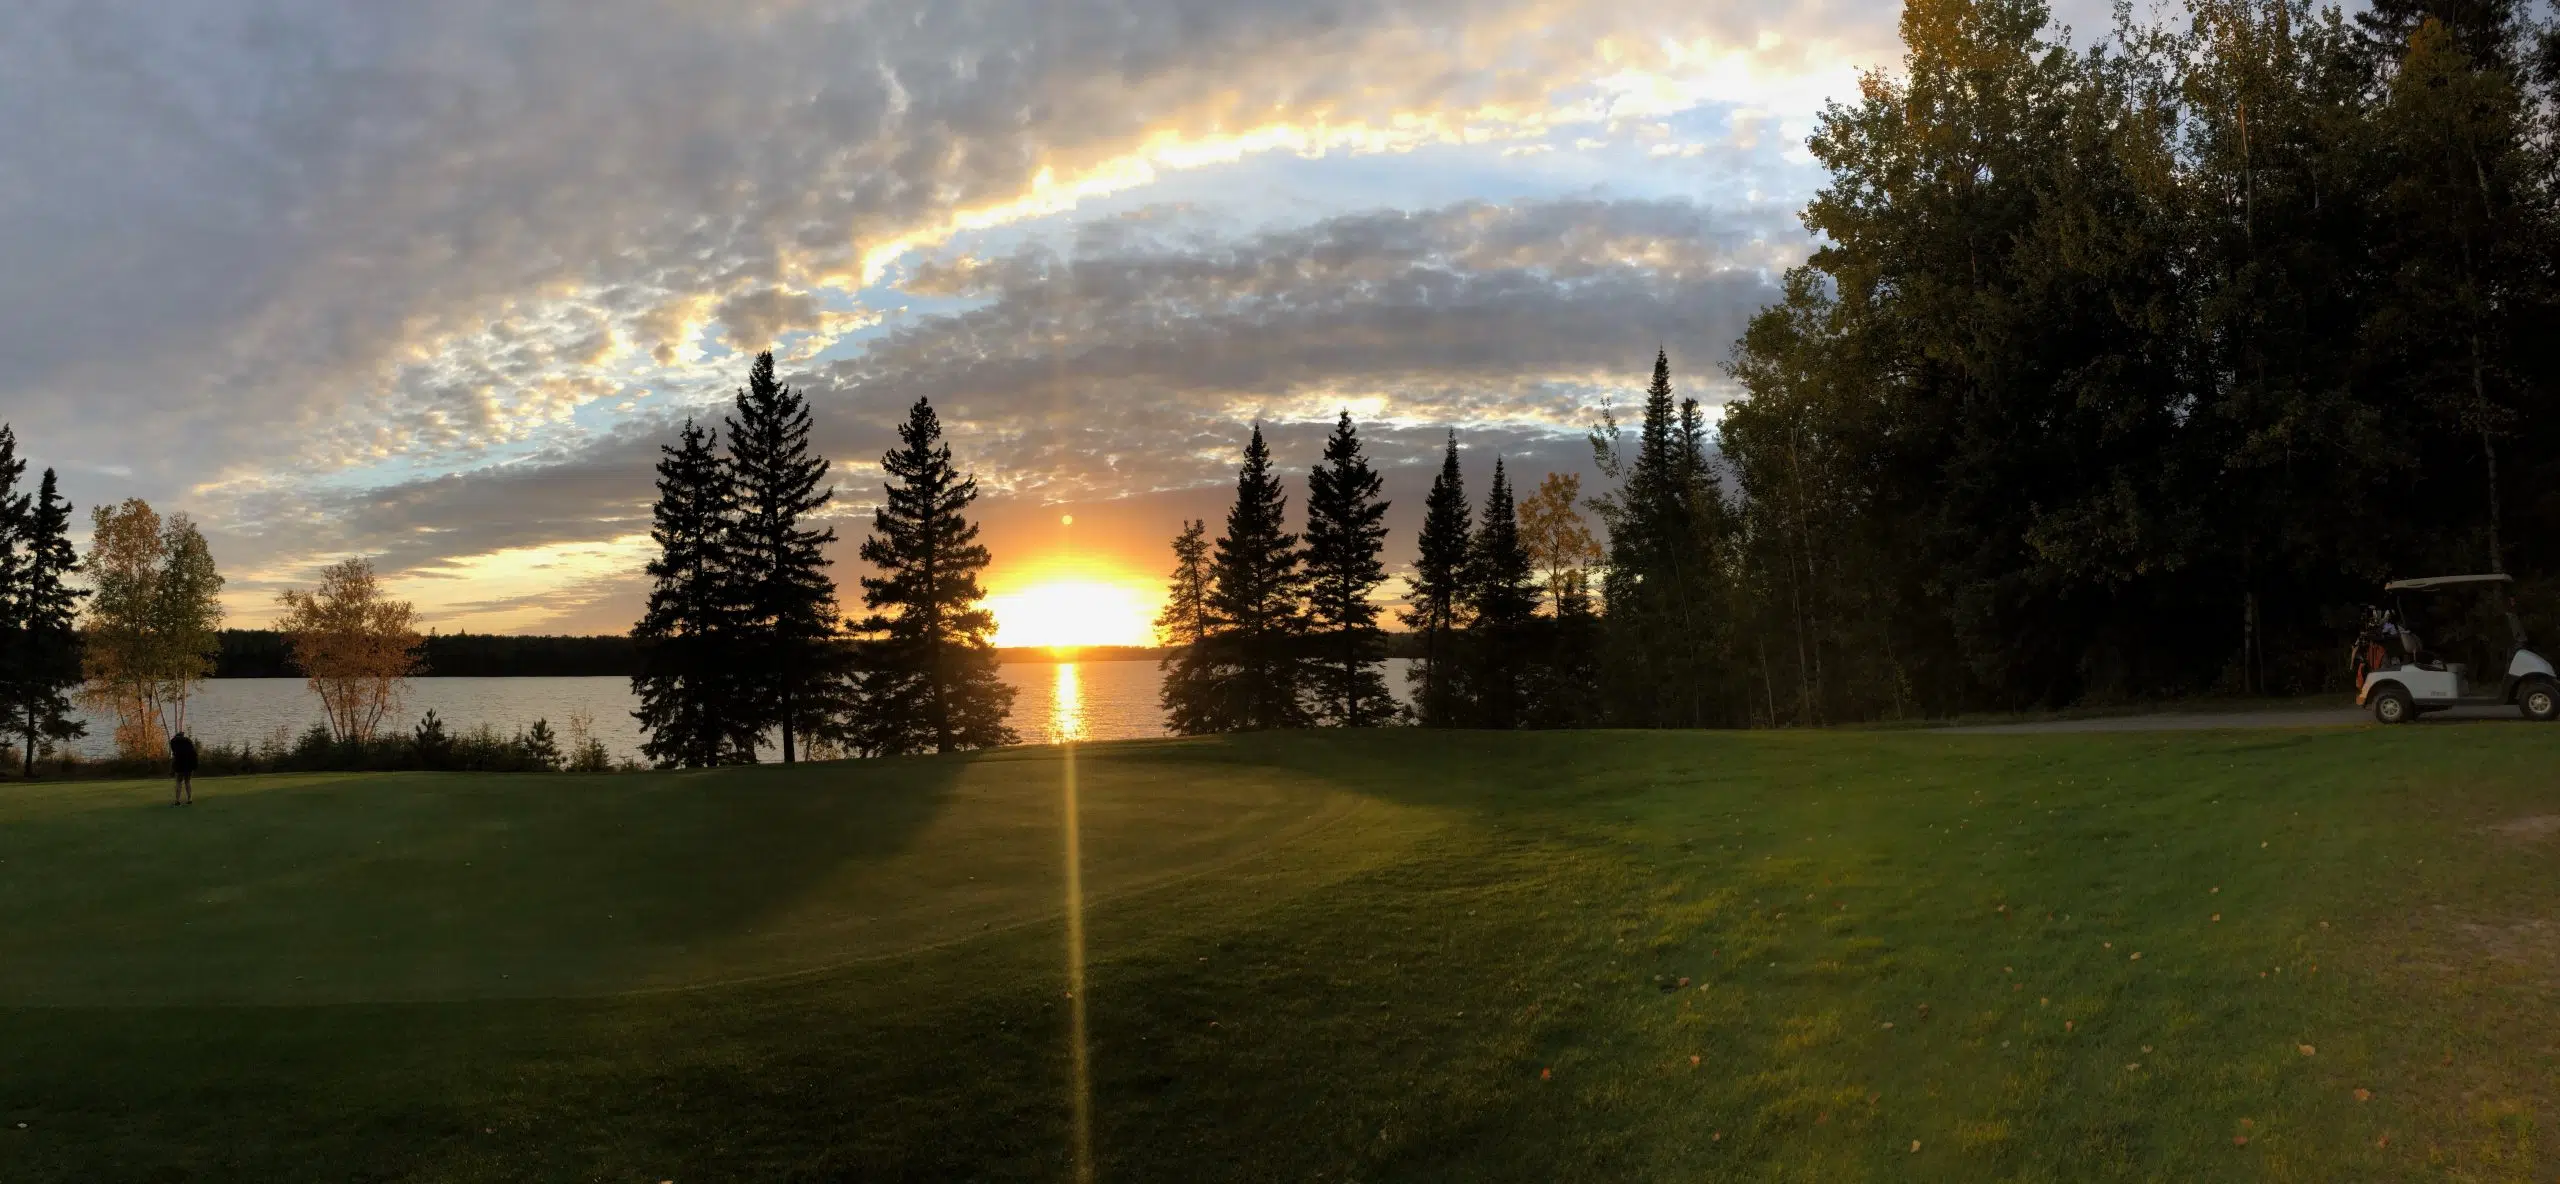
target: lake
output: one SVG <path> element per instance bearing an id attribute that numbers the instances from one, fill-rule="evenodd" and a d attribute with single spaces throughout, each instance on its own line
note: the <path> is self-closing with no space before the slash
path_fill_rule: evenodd
<path id="1" fill-rule="evenodd" d="M 405 710 L 394 727 L 406 732 L 425 711 L 434 710 L 453 733 L 486 725 L 509 735 L 539 718 L 547 720 L 566 745 L 572 718 L 583 713 L 615 759 L 639 760 L 642 732 L 631 714 L 637 705 L 627 678 L 472 678 L 426 677 L 411 680 Z M 1018 691 L 1010 720 L 1025 743 L 1141 738 L 1167 735 L 1158 698 L 1161 676 L 1154 660 L 1044 664 L 1018 663 L 1001 666 L 1001 678 Z M 222 745 L 256 744 L 281 731 L 290 737 L 326 720 L 317 699 L 302 678 L 216 679 L 202 684 L 189 702 L 189 728 L 200 741 Z M 113 719 L 83 711 L 91 735 L 73 746 L 86 758 L 111 754 Z M 1388 660 L 1390 690 L 1404 697 L 1406 659 Z"/>

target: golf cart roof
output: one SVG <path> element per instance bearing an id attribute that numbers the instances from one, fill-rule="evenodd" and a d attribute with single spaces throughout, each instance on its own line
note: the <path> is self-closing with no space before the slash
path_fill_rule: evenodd
<path id="1" fill-rule="evenodd" d="M 2423 590 L 2477 583 L 2503 583 L 2512 581 L 2512 577 L 2504 572 L 2483 574 L 2460 575 L 2417 578 L 2395 581 L 2386 584 L 2384 591 Z"/>

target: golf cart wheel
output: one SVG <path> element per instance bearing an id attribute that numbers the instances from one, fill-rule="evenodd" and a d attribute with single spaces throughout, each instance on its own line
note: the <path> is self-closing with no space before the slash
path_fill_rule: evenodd
<path id="1" fill-rule="evenodd" d="M 2517 702 L 2524 717 L 2535 722 L 2548 722 L 2560 716 L 2560 687 L 2546 679 L 2537 679 L 2526 684 L 2519 692 Z"/>
<path id="2" fill-rule="evenodd" d="M 2418 714 L 2414 702 L 2405 690 L 2394 686 L 2380 689 L 2373 694 L 2370 704 L 2374 717 L 2378 723 L 2386 725 L 2403 724 L 2415 719 Z"/>

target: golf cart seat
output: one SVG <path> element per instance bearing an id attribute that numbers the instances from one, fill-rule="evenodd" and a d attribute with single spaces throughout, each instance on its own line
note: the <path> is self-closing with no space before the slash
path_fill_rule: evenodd
<path id="1" fill-rule="evenodd" d="M 2409 663 L 2415 664 L 2421 662 L 2424 651 L 2421 640 L 2415 633 L 2404 628 L 2398 633 L 2397 638 L 2404 656 Z"/>

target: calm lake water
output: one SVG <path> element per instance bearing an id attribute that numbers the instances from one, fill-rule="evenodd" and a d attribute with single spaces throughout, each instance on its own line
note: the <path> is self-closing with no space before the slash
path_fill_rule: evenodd
<path id="1" fill-rule="evenodd" d="M 434 710 L 452 731 L 468 731 L 484 723 L 509 735 L 541 717 L 566 741 L 572 717 L 583 713 L 615 759 L 640 759 L 641 731 L 631 714 L 637 705 L 627 678 L 425 678 L 412 679 L 405 709 L 395 726 L 405 732 L 425 711 Z M 1026 743 L 1142 738 L 1166 735 L 1158 694 L 1161 677 L 1154 660 L 1003 665 L 1000 676 L 1018 691 L 1010 721 Z M 202 741 L 225 745 L 256 744 L 282 731 L 289 737 L 326 720 L 316 697 L 300 679 L 219 679 L 202 684 L 188 706 L 189 729 Z M 112 719 L 83 712 L 91 734 L 76 745 L 83 756 L 102 757 L 112 752 Z M 1405 692 L 1404 659 L 1387 662 L 1389 687 L 1401 697 Z"/>

